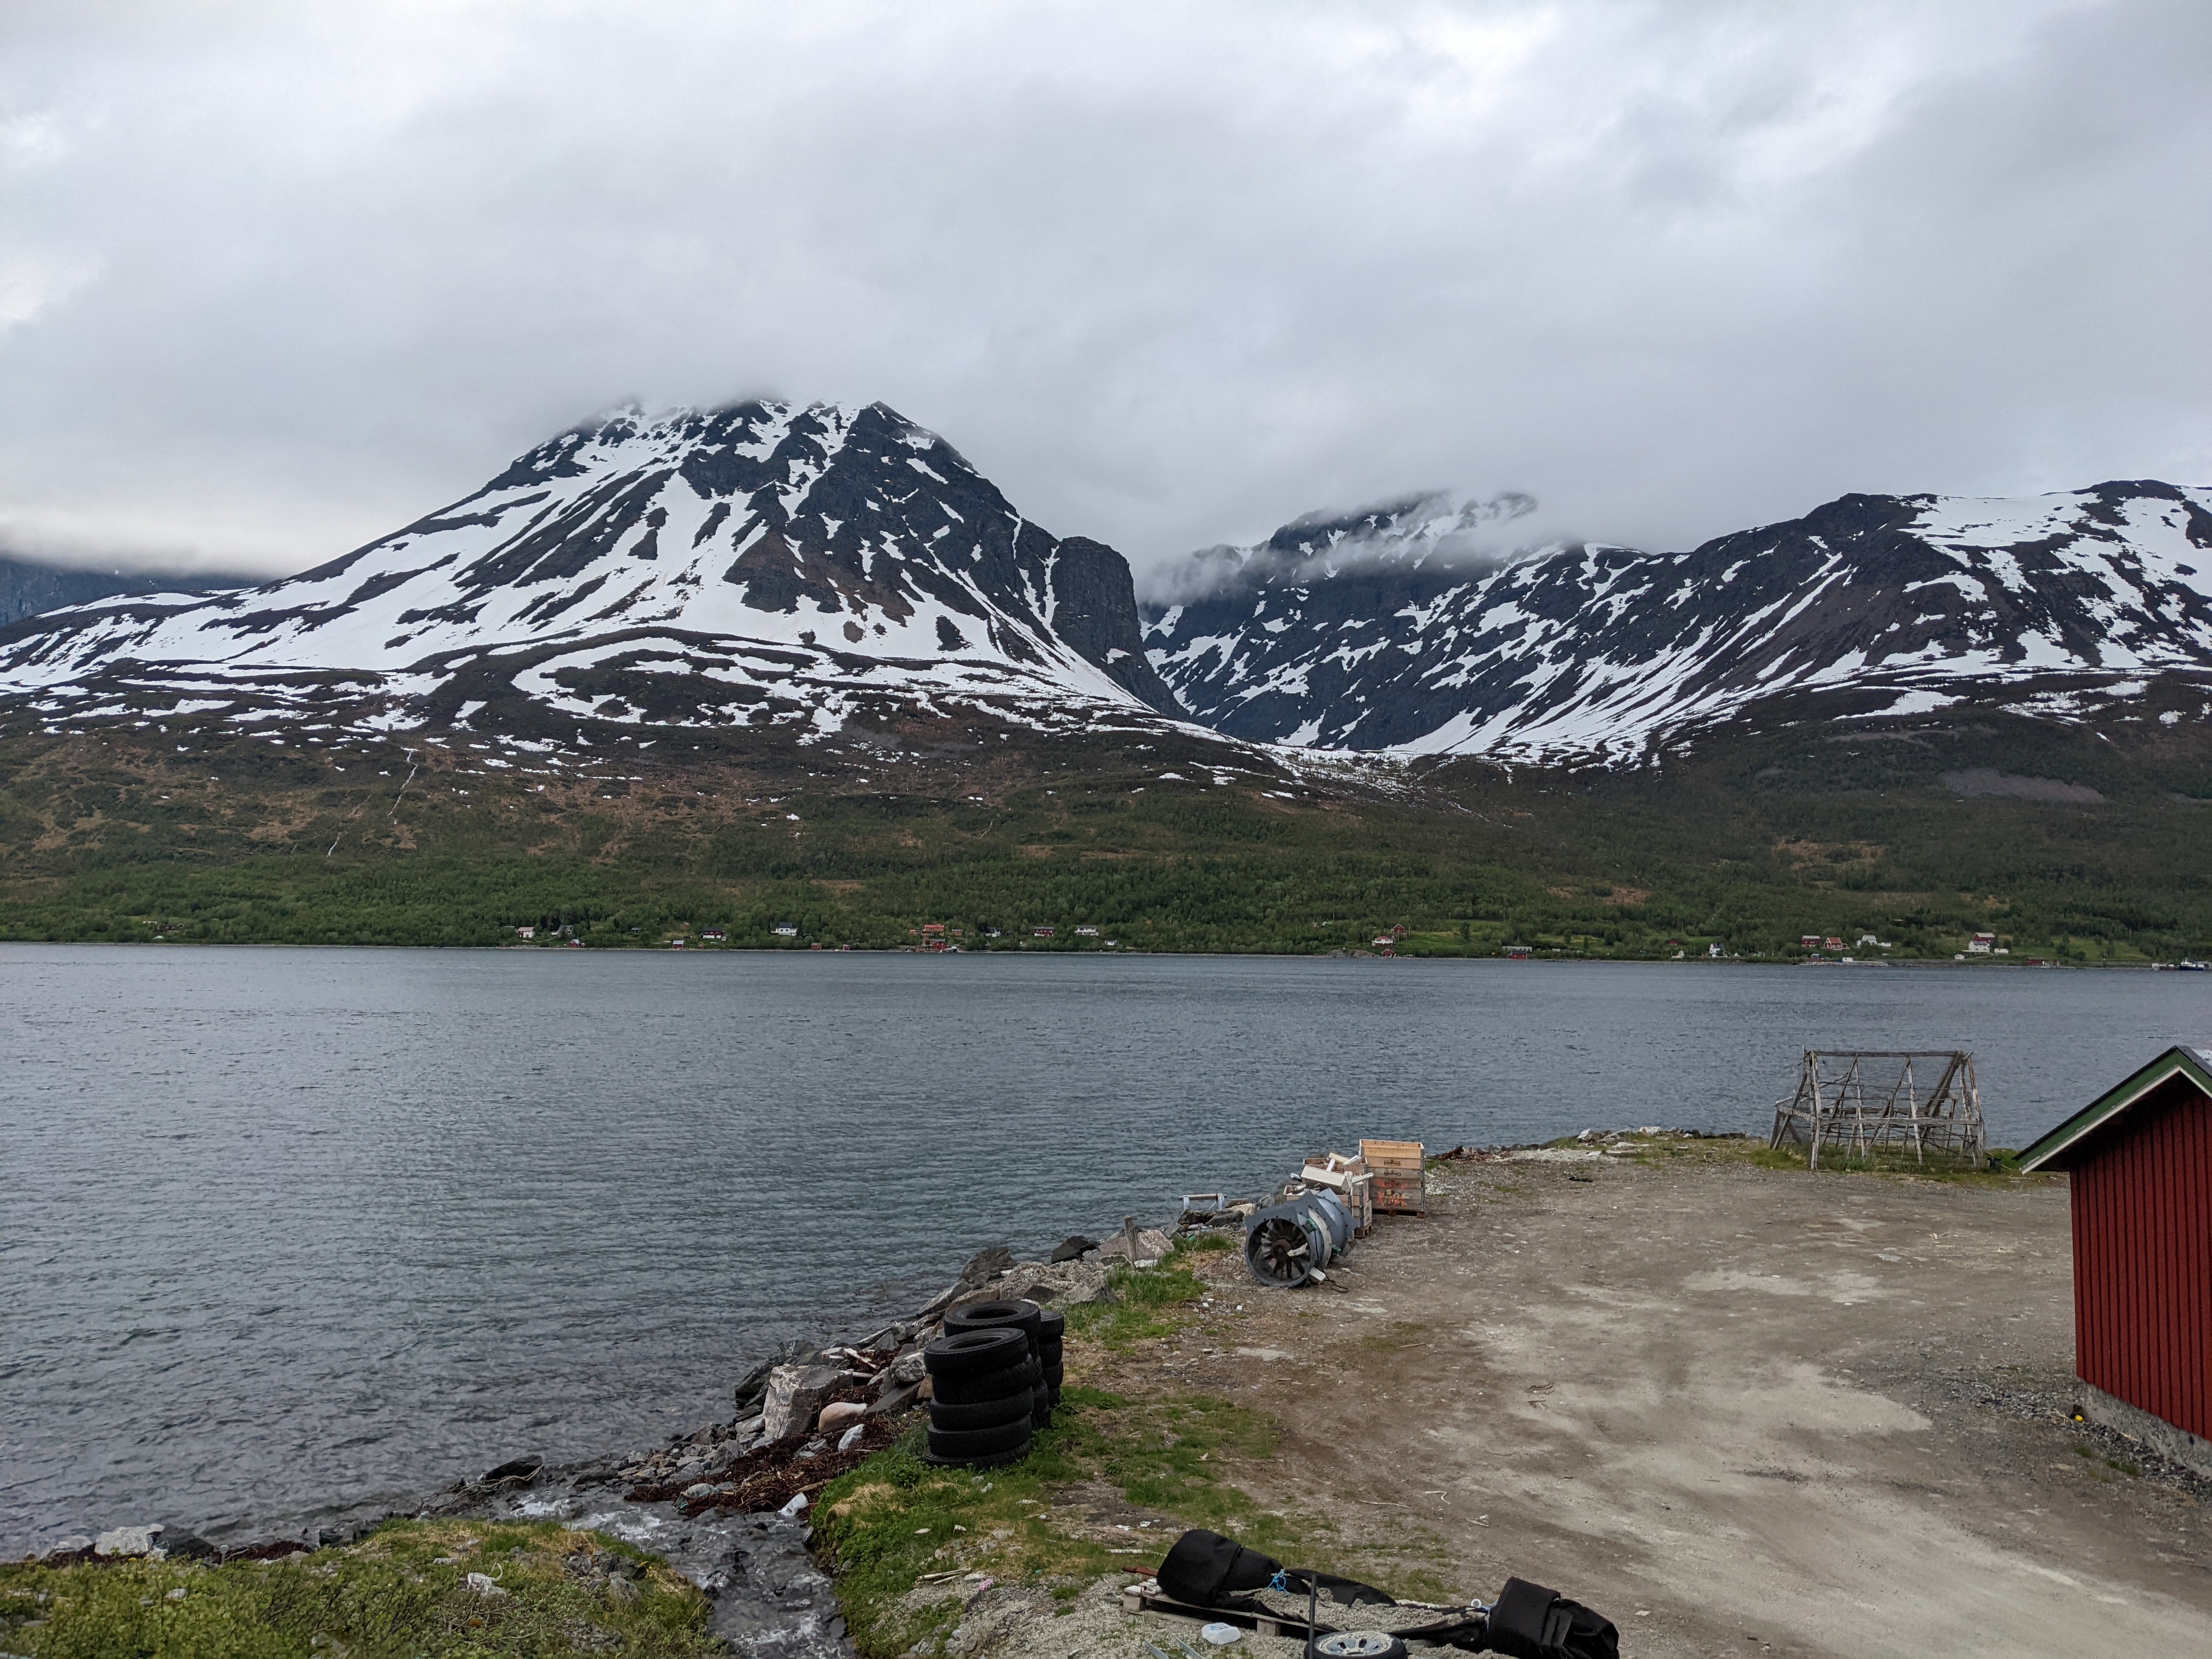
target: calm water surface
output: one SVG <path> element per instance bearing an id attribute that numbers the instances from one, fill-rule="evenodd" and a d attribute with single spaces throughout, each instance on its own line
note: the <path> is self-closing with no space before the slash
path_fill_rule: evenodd
<path id="1" fill-rule="evenodd" d="M 572 1456 L 637 1445 L 722 1413 L 734 1376 L 772 1344 L 908 1308 L 987 1243 L 1030 1251 L 1133 1212 L 1161 1218 L 1185 1190 L 1258 1188 L 1306 1150 L 1378 1133 L 1449 1145 L 1533 1140 L 1597 1123 L 1762 1129 L 1802 1047 L 1972 1047 L 1996 1143 L 2021 1145 L 2169 1042 L 2212 1033 L 2212 975 L 1203 958 L 254 950 L 0 946 L 0 1557 L 92 1527 L 146 1521 L 250 1528 L 410 1497 L 526 1450 Z"/>

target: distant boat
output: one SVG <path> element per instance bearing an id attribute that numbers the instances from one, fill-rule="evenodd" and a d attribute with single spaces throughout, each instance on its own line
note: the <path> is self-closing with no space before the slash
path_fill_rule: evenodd
<path id="1" fill-rule="evenodd" d="M 2156 965 L 2160 971 L 2179 971 L 2198 972 L 2212 971 L 2212 963 L 2187 959 L 2184 959 L 2176 963 L 2160 963 Z"/>

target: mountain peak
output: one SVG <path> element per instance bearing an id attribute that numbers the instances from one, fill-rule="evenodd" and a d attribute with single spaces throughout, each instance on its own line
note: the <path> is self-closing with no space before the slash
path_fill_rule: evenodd
<path id="1" fill-rule="evenodd" d="M 1236 736 L 1328 747 L 1559 759 L 1634 756 L 1702 726 L 1818 694 L 1844 717 L 1929 710 L 1972 696 L 2065 719 L 2141 693 L 2147 673 L 2212 678 L 2212 493 L 2148 481 L 2027 499 L 1844 495 L 1792 520 L 1719 538 L 1685 555 L 1570 545 L 1488 569 L 1436 562 L 1341 558 L 1360 533 L 1403 538 L 1418 509 L 1355 520 L 1316 514 L 1278 532 L 1304 562 L 1285 560 L 1272 542 L 1208 586 L 1150 608 L 1146 645 L 1155 666 L 1198 719 Z M 1268 553 L 1279 560 L 1259 582 L 1245 573 Z"/>
<path id="2" fill-rule="evenodd" d="M 565 430 L 519 457 L 478 490 L 343 557 L 257 592 L 180 606 L 100 605 L 42 618 L 42 635 L 0 652 L 0 684 L 51 685 L 122 659 L 181 670 L 352 672 L 409 684 L 417 701 L 452 684 L 465 663 L 473 684 L 512 663 L 519 692 L 569 714 L 679 706 L 707 724 L 792 720 L 827 731 L 862 704 L 943 709 L 967 700 L 1076 720 L 1102 710 L 1177 712 L 1144 656 L 1127 563 L 1098 543 L 1059 539 L 1028 520 L 947 443 L 881 403 L 859 406 L 749 399 L 708 410 L 618 408 Z M 589 694 L 617 659 L 647 696 L 614 699 Z M 819 680 L 819 695 L 786 695 Z"/>

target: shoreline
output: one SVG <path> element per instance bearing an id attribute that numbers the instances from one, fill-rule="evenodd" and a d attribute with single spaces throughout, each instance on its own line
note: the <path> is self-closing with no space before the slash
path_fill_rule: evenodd
<path id="1" fill-rule="evenodd" d="M 1699 968 L 1709 969 L 1770 968 L 1905 968 L 1959 971 L 2054 970 L 2132 973 L 2212 971 L 2154 961 L 2098 962 L 1959 960 L 1933 957 L 1838 959 L 1823 957 L 1572 956 L 1555 951 L 1519 957 L 1504 953 L 1415 952 L 1386 957 L 1374 951 L 1245 951 L 1005 947 L 955 948 L 935 952 L 912 946 L 672 945 L 669 944 L 561 946 L 514 943 L 453 944 L 137 939 L 35 939 L 0 937 L 0 948 L 96 948 L 122 951 L 160 947 L 191 951 L 342 951 L 567 954 L 573 949 L 590 950 L 598 958 L 616 956 L 695 957 L 735 954 L 751 958 L 779 957 L 1012 957 L 1034 960 L 1155 958 L 1176 960 L 1370 961 L 1505 964 L 1523 968 L 1570 966 Z"/>
<path id="2" fill-rule="evenodd" d="M 732 1510 L 720 1496 L 688 1506 L 676 1486 L 647 1479 L 653 1466 L 680 1466 L 684 1448 L 720 1450 L 737 1441 L 744 1414 L 675 1432 L 645 1451 L 605 1452 L 559 1464 L 527 1453 L 473 1480 L 465 1478 L 420 1495 L 418 1502 L 399 1508 L 373 1499 L 316 1505 L 259 1523 L 249 1518 L 223 1528 L 247 1533 L 242 1543 L 219 1543 L 202 1537 L 196 1527 L 141 1521 L 101 1528 L 96 1534 L 74 1534 L 11 1561 L 15 1565 L 105 1565 L 132 1558 L 94 1553 L 99 1540 L 112 1534 L 155 1533 L 163 1553 L 213 1563 L 276 1559 L 350 1543 L 388 1521 L 470 1515 L 498 1498 L 564 1480 L 579 1491 L 628 1482 L 636 1494 L 623 1503 L 673 1503 L 680 1515 Z M 774 1366 L 806 1364 L 830 1352 L 872 1352 L 871 1341 L 899 1332 L 890 1361 L 920 1352 L 949 1306 L 1003 1293 L 1017 1278 L 1031 1289 L 1066 1276 L 1077 1296 L 1053 1296 L 1042 1305 L 1064 1308 L 1111 1298 L 1106 1261 L 1128 1262 L 1123 1239 L 1117 1234 L 1086 1251 L 1076 1265 L 1096 1264 L 1095 1272 L 1064 1274 L 1061 1263 L 1018 1261 L 1006 1246 L 990 1246 L 973 1255 L 951 1285 L 914 1316 L 877 1325 L 863 1336 L 826 1336 L 817 1345 L 793 1339 L 749 1368 L 736 1384 L 734 1398 L 740 1405 L 758 1400 L 758 1389 Z M 1220 1221 L 1187 1225 L 1188 1211 L 1144 1234 L 1166 1242 L 1225 1228 Z M 1553 1141 L 1492 1146 L 1455 1146 L 1435 1159 L 1541 1152 Z M 817 1489 L 864 1459 L 833 1457 L 810 1473 L 803 1484 Z M 1667 1134 L 1693 1139 L 1742 1139 L 1743 1132 L 1669 1129 Z M 748 1450 L 791 1456 L 806 1446 L 803 1440 L 777 1447 L 756 1440 Z M 526 1480 L 500 1472 L 522 1463 L 535 1465 Z M 745 1511 L 742 1520 L 773 1518 L 767 1511 Z M 883 1449 L 879 1438 L 869 1439 L 867 1454 Z M 294 1524 L 301 1514 L 328 1517 Z M 803 1461 L 814 1462 L 821 1454 L 807 1449 Z M 391 949 L 477 948 L 397 946 Z"/>
<path id="3" fill-rule="evenodd" d="M 1875 1486 L 1890 1505 L 1965 1504 L 1950 1521 L 2011 1549 L 2031 1548 L 2030 1540 L 2002 1539 L 1973 1517 L 2001 1513 L 1942 1473 L 1956 1443 L 1994 1480 L 2040 1481 L 2038 1447 L 2098 1449 L 2069 1459 L 2069 1491 L 2101 1502 L 2112 1484 L 2163 1527 L 2172 1492 L 2212 1498 L 2212 1482 L 2191 1486 L 2116 1431 L 2066 1420 L 2058 1374 L 2020 1373 L 2002 1350 L 1960 1372 L 1900 1367 L 1869 1340 L 1869 1316 L 1881 1312 L 1893 1328 L 1905 1304 L 1867 1282 L 1883 1274 L 1933 1291 L 1925 1242 L 1968 1226 L 1961 1261 L 2010 1278 L 2035 1273 L 2044 1347 L 2063 1340 L 2065 1321 L 2049 1292 L 2063 1273 L 2063 1186 L 2047 1179 L 1966 1172 L 1952 1177 L 1764 1166 L 1758 1137 L 1666 1130 L 1651 1136 L 1635 1131 L 1587 1131 L 1580 1136 L 1505 1146 L 1457 1147 L 1429 1160 L 1434 1199 L 1426 1217 L 1384 1217 L 1324 1287 L 1267 1295 L 1250 1279 L 1239 1253 L 1179 1254 L 1179 1267 L 1197 1273 L 1204 1291 L 1126 1340 L 1084 1339 L 1079 1413 L 1095 1414 L 1103 1402 L 1119 1399 L 1167 1413 L 1179 1399 L 1220 1399 L 1221 1407 L 1278 1424 L 1285 1443 L 1272 1450 L 1254 1441 L 1219 1474 L 1252 1494 L 1221 1529 L 1283 1559 L 1313 1559 L 1334 1570 L 1410 1587 L 1426 1596 L 1494 1593 L 1505 1571 L 1535 1578 L 1587 1601 L 1639 1638 L 1639 1653 L 1712 1652 L 1723 1605 L 1741 1592 L 1742 1564 L 1713 1580 L 1703 1539 L 1728 1536 L 1729 1505 L 1765 1501 L 1762 1480 L 1780 1481 L 1771 1497 L 1818 1510 L 1829 1484 L 1849 1476 L 1793 1443 L 1820 1426 L 1759 1404 L 1760 1391 L 1726 1375 L 1753 1339 L 1737 1319 L 1766 1322 L 1756 1342 L 1791 1344 L 1807 1313 L 1820 1313 L 1838 1335 L 1813 1337 L 1832 1394 L 1869 1417 L 1847 1458 L 1880 1477 L 1881 1449 L 1893 1442 L 1929 1471 L 1901 1487 Z M 1054 1601 L 1073 1580 L 996 1571 L 990 1554 L 1004 1528 L 986 1532 L 973 1505 L 997 1500 L 968 1498 L 969 1536 L 913 1540 L 893 1595 L 836 1554 L 839 1540 L 852 1537 L 853 1504 L 886 1486 L 854 1487 L 863 1465 L 892 1454 L 902 1431 L 896 1408 L 866 1419 L 872 1429 L 841 1454 L 814 1437 L 783 1441 L 764 1459 L 758 1431 L 744 1431 L 747 1385 L 765 1382 L 770 1365 L 868 1358 L 868 1378 L 884 1378 L 927 1337 L 927 1309 L 858 1337 L 763 1361 L 732 1393 L 732 1416 L 670 1437 L 651 1450 L 563 1466 L 511 1468 L 505 1479 L 459 1482 L 413 1511 L 414 1517 L 586 1530 L 659 1556 L 711 1600 L 710 1630 L 741 1651 L 773 1649 L 811 1659 L 848 1659 L 854 1650 L 844 1622 L 848 1605 L 871 1620 L 933 1618 L 957 1622 L 949 1651 L 994 1659 L 1047 1659 L 1123 1650 L 1140 1631 L 1121 1608 L 1115 1578 L 1083 1580 L 1071 1605 Z M 1623 1299 L 1656 1268 L 1668 1283 L 1661 1252 L 1705 1238 L 1699 1225 L 1720 1225 L 1741 1237 L 1744 1225 L 1784 1227 L 1779 1254 L 1762 1238 L 1757 1273 L 1709 1264 L 1689 1281 L 1722 1312 L 1685 1326 L 1656 1303 L 1643 1313 Z M 1117 1510 L 1094 1496 L 1051 1510 L 1055 1534 L 1095 1540 L 1060 1558 L 1093 1562 L 1130 1553 L 1155 1560 L 1172 1531 L 1148 1540 L 1136 1528 L 1212 1522 L 1169 1522 L 1179 1502 L 1162 1496 Z M 1609 1359 L 1584 1344 L 1630 1340 L 1724 1342 L 1700 1364 L 1723 1371 L 1695 1386 L 1721 1391 L 1672 1407 L 1643 1427 L 1636 1380 L 1680 1368 L 1634 1348 Z M 2005 1300 L 1962 1281 L 1962 1299 L 1932 1328 L 1973 1353 L 1995 1339 L 2017 1342 Z M 1607 1516 L 1622 1502 L 1650 1511 L 1626 1537 L 1672 1538 L 1668 1551 L 1688 1550 L 1696 1570 L 1622 1579 L 1621 1541 Z M 1779 1650 L 1786 1638 L 1801 1651 L 1849 1651 L 1850 1642 L 1802 1644 L 1804 1618 L 1835 1619 L 1867 1640 L 1869 1614 L 1822 1611 L 1819 1598 L 1741 1613 Z M 1016 1279 L 1051 1269 L 1053 1263 L 1016 1263 L 981 1251 L 930 1308 L 1027 1287 Z M 1272 1535 L 1270 1514 L 1303 1515 L 1315 1484 L 1361 1492 L 1370 1510 L 1346 1510 L 1339 1531 Z M 1708 1446 L 1683 1469 L 1663 1466 L 1632 1474 L 1655 1449 L 1644 1439 L 1654 1433 Z M 1453 1433 L 1483 1454 L 1469 1464 L 1463 1452 L 1421 1449 L 1418 1466 L 1398 1461 L 1461 1419 Z M 1607 1312 L 1601 1325 L 1558 1324 L 1577 1295 L 1596 1294 Z M 1620 1440 L 1618 1474 L 1576 1449 Z M 228 1551 L 230 1562 L 278 1557 L 285 1540 Z M 766 1506 L 767 1499 L 804 1490 L 810 1501 L 796 1514 Z M 1551 1334 L 1567 1341 L 1564 1356 L 1547 1358 L 1526 1345 Z M 2033 1255 L 2013 1257 L 2022 1246 L 2007 1230 L 2033 1224 Z M 1990 1336 L 1953 1332 L 1953 1322 L 1972 1316 L 1988 1323 Z M 1808 1226 L 1819 1251 L 1808 1260 L 1790 1244 Z M 1255 1638 L 1251 1659 L 1293 1659 Z M 1447 1488 L 1443 1509 L 1412 1486 Z M 954 1482 L 963 1491 L 990 1492 L 988 1478 Z M 1723 1480 L 1721 1492 L 1700 1498 L 1698 1480 Z M 1390 1473 L 1413 1466 L 1426 1478 L 1407 1484 Z M 854 1378 L 854 1398 L 873 1395 L 876 1382 Z M 1781 1268 L 1781 1291 L 1760 1287 L 1771 1267 Z M 1400 1544 L 1417 1535 L 1437 1538 L 1407 1554 Z M 1809 1302 L 1797 1283 L 1809 1270 L 1817 1279 Z M 1678 1514 L 1664 1516 L 1654 1496 L 1672 1496 Z M 763 1472 L 785 1483 L 771 1492 L 753 1479 Z M 2142 1619 L 2171 1617 L 2155 1597 Z M 1684 1212 L 1709 1218 L 1682 1232 Z M 897 1514 L 863 1511 L 879 1527 Z M 1624 1477 L 1632 1484 L 1609 1499 L 1603 1494 Z M 1183 1628 L 1170 1621 L 1156 1632 L 1162 1639 Z M 1989 1243 L 1972 1243 L 1974 1227 L 1990 1234 Z M 1848 1345 L 1831 1353 L 1818 1346 L 1833 1340 Z M 1819 1289 L 1822 1271 L 1841 1289 Z M 1090 1264 L 1102 1289 L 1109 1270 Z M 1659 1228 L 1650 1247 L 1637 1241 Z M 1049 1484 L 1056 1462 L 1037 1477 Z M 1912 1441 L 1938 1437 L 1914 1452 Z"/>

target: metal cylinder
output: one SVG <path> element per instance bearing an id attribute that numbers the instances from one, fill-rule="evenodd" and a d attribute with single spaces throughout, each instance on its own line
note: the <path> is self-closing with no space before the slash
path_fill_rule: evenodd
<path id="1" fill-rule="evenodd" d="M 1249 1220 L 1244 1249 L 1249 1269 L 1261 1285 L 1291 1289 L 1306 1283 L 1314 1272 L 1342 1256 L 1352 1243 L 1352 1220 L 1349 1208 L 1332 1194 L 1313 1191 L 1254 1214 Z"/>

